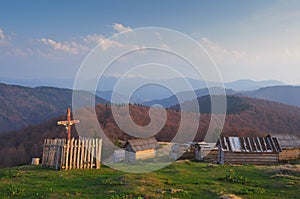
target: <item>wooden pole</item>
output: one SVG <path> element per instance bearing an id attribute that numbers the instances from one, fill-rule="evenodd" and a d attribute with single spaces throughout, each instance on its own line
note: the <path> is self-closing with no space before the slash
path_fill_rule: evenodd
<path id="1" fill-rule="evenodd" d="M 67 114 L 68 128 L 67 127 L 68 133 L 68 140 L 72 139 L 71 138 L 71 117 L 70 108 L 67 109 Z"/>

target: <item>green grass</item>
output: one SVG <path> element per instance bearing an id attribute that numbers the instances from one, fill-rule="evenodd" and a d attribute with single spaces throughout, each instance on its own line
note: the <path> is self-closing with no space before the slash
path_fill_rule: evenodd
<path id="1" fill-rule="evenodd" d="M 124 198 L 218 198 L 225 194 L 234 194 L 243 198 L 299 198 L 300 184 L 300 179 L 299 164 L 295 163 L 290 165 L 268 166 L 260 166 L 246 165 L 242 166 L 222 165 L 215 165 L 204 163 L 185 161 L 180 161 L 172 164 L 160 170 L 154 172 L 139 174 L 135 174 L 120 172 L 104 166 L 99 170 L 80 170 L 58 171 L 52 170 L 38 166 L 26 166 L 4 169 L 0 169 L 0 198 L 111 198 L 115 199 Z"/>

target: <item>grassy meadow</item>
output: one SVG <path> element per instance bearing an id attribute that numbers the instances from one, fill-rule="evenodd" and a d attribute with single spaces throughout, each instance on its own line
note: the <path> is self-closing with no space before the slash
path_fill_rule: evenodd
<path id="1" fill-rule="evenodd" d="M 59 171 L 53 170 L 39 166 L 24 166 L 2 169 L 0 171 L 0 198 L 109 198 L 113 199 L 130 198 L 240 198 L 300 198 L 300 162 L 295 162 L 292 164 L 284 164 L 269 166 L 239 165 L 217 165 L 199 162 L 183 161 L 178 161 L 168 166 L 155 172 L 139 174 L 126 173 L 103 166 L 100 170 L 77 170 Z"/>

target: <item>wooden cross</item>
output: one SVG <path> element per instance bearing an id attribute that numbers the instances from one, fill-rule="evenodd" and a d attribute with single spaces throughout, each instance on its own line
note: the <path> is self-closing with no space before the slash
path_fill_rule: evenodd
<path id="1" fill-rule="evenodd" d="M 79 120 L 71 120 L 71 112 L 69 107 L 67 110 L 67 121 L 58 121 L 57 124 L 60 125 L 64 125 L 66 128 L 66 132 L 68 140 L 72 139 L 71 138 L 71 127 L 72 125 L 80 122 Z"/>

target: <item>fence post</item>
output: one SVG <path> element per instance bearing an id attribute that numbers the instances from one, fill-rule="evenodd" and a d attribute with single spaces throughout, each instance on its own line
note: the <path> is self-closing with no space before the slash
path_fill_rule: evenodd
<path id="1" fill-rule="evenodd" d="M 65 169 L 68 170 L 69 168 L 69 152 L 70 146 L 69 148 L 70 144 L 70 140 L 66 140 L 66 159 L 65 164 L 66 162 L 65 167 Z"/>
<path id="2" fill-rule="evenodd" d="M 60 169 L 64 169 L 65 167 L 65 163 L 66 153 L 65 155 L 66 151 L 65 139 L 61 139 L 60 146 L 61 144 L 61 156 Z"/>
<path id="3" fill-rule="evenodd" d="M 96 154 L 96 169 L 100 169 L 101 165 L 101 155 L 102 143 L 102 139 L 97 139 L 96 150 L 97 151 Z"/>
<path id="4" fill-rule="evenodd" d="M 84 146 L 84 141 L 81 137 L 80 141 L 81 151 L 80 166 L 80 168 L 83 169 L 84 167 L 84 153 L 85 155 Z"/>
<path id="5" fill-rule="evenodd" d="M 76 148 L 77 152 L 76 163 L 76 168 L 79 169 L 80 168 L 79 164 L 80 158 L 80 152 L 81 146 L 80 145 L 80 141 L 78 138 L 76 141 L 76 144 L 74 144 L 78 147 Z"/>

